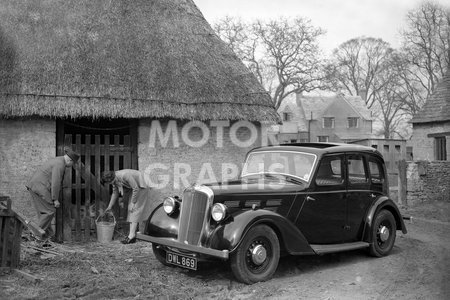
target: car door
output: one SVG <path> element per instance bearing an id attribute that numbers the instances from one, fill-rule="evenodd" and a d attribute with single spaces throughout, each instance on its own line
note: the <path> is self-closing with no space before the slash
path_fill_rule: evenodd
<path id="1" fill-rule="evenodd" d="M 346 155 L 347 183 L 347 221 L 345 226 L 344 241 L 347 242 L 359 241 L 361 238 L 364 226 L 364 218 L 369 207 L 373 200 L 374 195 L 371 191 L 371 185 L 368 168 L 368 164 L 365 153 L 351 153 Z"/>
<path id="2" fill-rule="evenodd" d="M 343 239 L 343 230 L 346 219 L 346 206 L 345 197 L 346 191 L 344 165 L 345 155 L 329 155 L 321 158 L 307 194 L 303 202 L 303 206 L 297 219 L 296 224 L 304 235 L 310 244 L 330 244 L 341 243 Z"/>

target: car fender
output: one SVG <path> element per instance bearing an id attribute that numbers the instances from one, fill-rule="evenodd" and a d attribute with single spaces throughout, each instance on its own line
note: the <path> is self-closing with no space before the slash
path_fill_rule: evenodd
<path id="1" fill-rule="evenodd" d="M 228 249 L 231 253 L 237 249 L 246 233 L 253 227 L 259 224 L 264 224 L 270 226 L 275 232 L 279 239 L 281 248 L 285 248 L 288 253 L 293 255 L 308 254 L 315 254 L 304 236 L 297 227 L 285 218 L 278 214 L 272 211 L 263 209 L 251 210 L 242 211 L 230 217 L 227 221 L 216 227 L 211 236 L 209 246 L 215 249 Z"/>
<path id="2" fill-rule="evenodd" d="M 153 210 L 149 217 L 145 227 L 144 234 L 153 236 L 158 237 L 166 237 L 177 238 L 178 234 L 179 223 L 178 212 L 172 216 L 168 216 L 166 212 L 165 212 L 163 208 L 163 204 L 161 203 Z"/>
<path id="3" fill-rule="evenodd" d="M 378 212 L 383 209 L 389 210 L 393 215 L 396 221 L 397 230 L 401 230 L 403 234 L 407 234 L 407 230 L 405 225 L 401 214 L 397 206 L 393 201 L 393 200 L 385 196 L 381 196 L 375 201 L 368 211 L 365 221 L 364 240 L 372 243 L 371 239 L 372 225 L 375 217 Z"/>

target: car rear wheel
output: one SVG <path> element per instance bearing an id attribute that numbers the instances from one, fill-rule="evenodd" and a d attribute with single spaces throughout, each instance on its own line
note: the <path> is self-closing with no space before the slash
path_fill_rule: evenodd
<path id="1" fill-rule="evenodd" d="M 162 249 L 162 248 L 160 245 L 152 243 L 152 249 L 155 256 L 158 261 L 164 265 L 173 267 L 174 266 L 166 262 L 166 251 Z"/>
<path id="2" fill-rule="evenodd" d="M 268 225 L 259 225 L 250 229 L 244 237 L 240 245 L 231 257 L 231 268 L 235 276 L 239 281 L 250 284 L 270 279 L 273 275 L 277 268 L 280 254 L 280 248 L 278 238 L 274 231 Z"/>
<path id="3" fill-rule="evenodd" d="M 369 249 L 371 255 L 378 257 L 385 256 L 389 254 L 393 247 L 396 237 L 396 224 L 395 219 L 391 212 L 386 210 L 381 210 L 376 216 L 372 228 L 372 241 L 371 245 Z"/>

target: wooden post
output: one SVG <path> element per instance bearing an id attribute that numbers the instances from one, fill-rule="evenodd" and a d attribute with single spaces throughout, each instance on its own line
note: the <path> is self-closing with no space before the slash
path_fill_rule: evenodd
<path id="1" fill-rule="evenodd" d="M 84 180 L 85 205 L 85 209 L 84 230 L 85 230 L 84 235 L 84 239 L 89 242 L 90 238 L 90 233 L 92 224 L 91 221 L 91 207 L 92 203 L 91 198 L 91 180 L 90 176 L 86 176 L 86 174 L 91 174 L 91 135 L 87 134 L 85 137 L 85 150 L 84 154 L 85 158 L 85 162 L 84 166 L 85 168 L 84 172 L 80 167 L 80 175 Z"/>
<path id="2" fill-rule="evenodd" d="M 68 241 L 72 241 L 72 214 L 71 216 L 72 208 L 72 169 L 65 171 L 63 183 L 63 198 L 61 203 L 61 207 L 63 228 L 62 232 L 63 240 Z M 72 146 L 72 135 L 66 134 L 64 140 L 64 145 L 68 145 Z"/>
<path id="3" fill-rule="evenodd" d="M 398 200 L 399 204 L 407 205 L 407 175 L 406 177 L 407 166 L 406 159 L 405 161 L 404 159 L 399 161 L 398 166 L 399 170 L 398 171 Z"/>

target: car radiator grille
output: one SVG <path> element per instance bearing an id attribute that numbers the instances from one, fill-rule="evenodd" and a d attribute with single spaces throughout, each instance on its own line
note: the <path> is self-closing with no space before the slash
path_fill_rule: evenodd
<path id="1" fill-rule="evenodd" d="M 202 230 L 204 227 L 205 214 L 208 209 L 208 195 L 192 188 L 193 189 L 187 189 L 183 194 L 181 205 L 181 213 L 179 227 L 178 241 L 192 245 L 199 245 Z"/>

